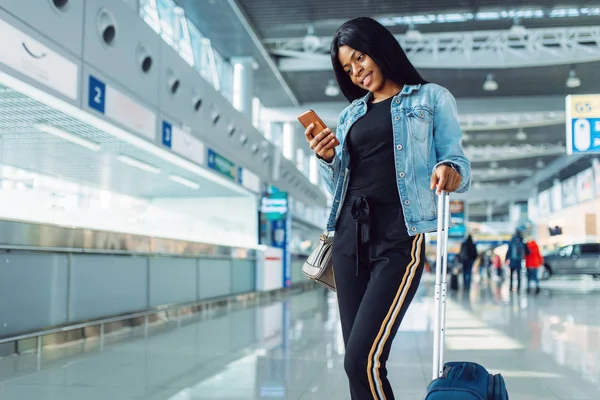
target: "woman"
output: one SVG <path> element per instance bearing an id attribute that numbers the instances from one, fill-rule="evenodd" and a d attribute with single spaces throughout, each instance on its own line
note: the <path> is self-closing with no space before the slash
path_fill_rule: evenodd
<path id="1" fill-rule="evenodd" d="M 470 165 L 461 148 L 461 131 L 458 123 L 454 98 L 446 89 L 426 82 L 413 67 L 394 36 L 378 22 L 368 18 L 358 18 L 343 24 L 336 33 L 331 46 L 332 63 L 338 83 L 344 95 L 352 103 L 341 113 L 335 136 L 328 128 L 322 132 L 313 132 L 314 125 L 309 126 L 305 133 L 310 146 L 318 156 L 321 175 L 334 199 L 327 225 L 329 231 L 335 231 L 333 260 L 342 327 L 346 350 L 344 365 L 349 379 L 352 399 L 394 399 L 385 367 L 392 341 L 419 284 L 424 262 L 424 233 L 437 229 L 436 191 L 465 192 L 470 186 Z"/>

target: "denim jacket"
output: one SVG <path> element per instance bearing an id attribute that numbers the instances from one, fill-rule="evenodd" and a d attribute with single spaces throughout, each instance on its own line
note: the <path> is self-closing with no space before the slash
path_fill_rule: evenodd
<path id="1" fill-rule="evenodd" d="M 431 174 L 440 164 L 448 164 L 457 170 L 462 178 L 457 193 L 465 193 L 470 188 L 470 162 L 464 154 L 461 143 L 462 134 L 458 119 L 455 99 L 447 89 L 435 84 L 405 85 L 402 91 L 393 98 L 391 108 L 396 174 L 398 190 L 408 232 L 411 236 L 437 230 L 437 197 L 434 190 L 430 189 Z M 334 158 L 329 162 L 319 158 L 319 170 L 328 190 L 333 196 L 333 203 L 327 223 L 327 231 L 334 231 L 345 197 L 349 181 L 349 152 L 346 144 L 345 137 L 354 123 L 366 114 L 367 104 L 373 94 L 369 93 L 364 97 L 356 100 L 340 113 L 336 134 L 340 142 Z"/>

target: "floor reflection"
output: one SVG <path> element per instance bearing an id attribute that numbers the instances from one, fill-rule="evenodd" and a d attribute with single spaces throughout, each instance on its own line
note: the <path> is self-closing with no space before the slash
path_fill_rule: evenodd
<path id="1" fill-rule="evenodd" d="M 279 301 L 243 309 L 214 311 L 197 320 L 192 319 L 150 331 L 146 337 L 142 332 L 130 332 L 126 338 L 108 337 L 105 346 L 81 344 L 44 353 L 40 369 L 36 369 L 35 354 L 0 359 L 0 399 L 18 399 L 135 399 L 168 400 L 217 399 L 348 399 L 343 363 L 344 348 L 339 326 L 338 307 L 334 294 L 323 289 L 291 296 Z M 597 316 L 600 303 L 600 283 L 574 280 L 545 282 L 539 295 L 509 292 L 505 281 L 475 279 L 471 292 L 449 292 L 446 360 L 468 360 L 480 362 L 491 370 L 505 374 L 511 397 L 521 400 L 536 399 L 600 399 L 600 329 Z M 389 362 L 390 379 L 399 398 L 410 400 L 422 399 L 431 375 L 432 329 L 433 303 L 432 299 L 433 279 L 426 276 L 404 320 L 393 347 Z"/>

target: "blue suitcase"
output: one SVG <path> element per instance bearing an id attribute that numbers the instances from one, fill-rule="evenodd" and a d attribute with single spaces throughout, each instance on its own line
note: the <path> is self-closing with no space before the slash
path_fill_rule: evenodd
<path id="1" fill-rule="evenodd" d="M 429 385 L 425 399 L 428 400 L 509 400 L 508 395 L 503 377 L 499 374 L 495 375 L 490 374 L 484 367 L 478 364 L 470 362 L 449 362 L 444 365 L 444 370 L 441 377 L 437 378 Z"/>
<path id="2" fill-rule="evenodd" d="M 493 376 L 481 365 L 470 362 L 453 362 L 443 363 L 443 358 L 445 337 L 447 272 L 448 232 L 450 216 L 450 208 L 449 195 L 444 192 L 438 197 L 438 215 L 439 215 L 437 239 L 437 259 L 436 266 L 442 266 L 436 269 L 435 299 L 434 340 L 433 371 L 433 380 L 427 390 L 425 400 L 509 400 L 504 378 L 499 374 Z"/>

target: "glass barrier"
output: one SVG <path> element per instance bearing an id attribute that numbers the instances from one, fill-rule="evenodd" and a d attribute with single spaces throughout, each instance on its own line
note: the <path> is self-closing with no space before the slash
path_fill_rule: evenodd
<path id="1" fill-rule="evenodd" d="M 174 0 L 140 0 L 140 17 L 168 44 L 179 53 L 183 60 L 195 69 L 217 90 L 232 103 L 233 83 L 233 67 L 213 48 L 209 39 L 203 35 L 191 21 L 187 18 L 183 9 L 175 4 Z"/>

